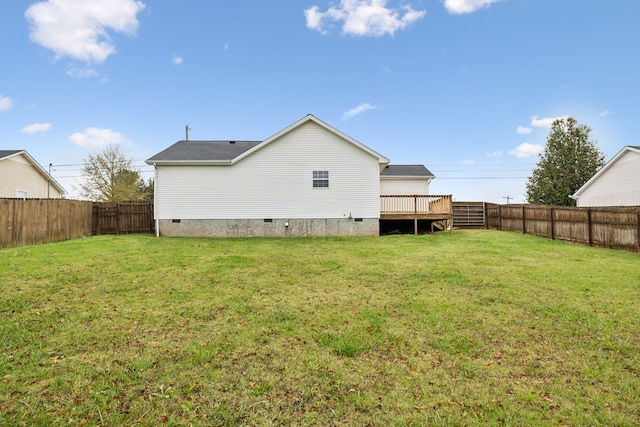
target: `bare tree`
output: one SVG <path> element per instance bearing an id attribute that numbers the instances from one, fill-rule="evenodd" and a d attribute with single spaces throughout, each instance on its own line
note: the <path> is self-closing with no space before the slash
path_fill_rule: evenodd
<path id="1" fill-rule="evenodd" d="M 145 198 L 147 194 L 144 190 L 148 185 L 140 176 L 139 172 L 134 169 L 131 159 L 127 158 L 117 145 L 110 145 L 101 152 L 91 155 L 84 160 L 83 173 L 85 181 L 79 185 L 82 197 L 95 201 L 104 202 L 115 202 L 129 200 L 137 200 Z"/>

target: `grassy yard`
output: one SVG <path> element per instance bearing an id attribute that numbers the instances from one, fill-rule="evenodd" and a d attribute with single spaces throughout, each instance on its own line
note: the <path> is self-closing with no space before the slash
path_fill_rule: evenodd
<path id="1" fill-rule="evenodd" d="M 39 246 L 0 250 L 0 425 L 95 425 L 116 426 L 282 425 L 355 426 L 489 425 L 610 426 L 640 425 L 640 254 L 571 245 L 513 233 L 486 231 L 463 231 L 432 235 L 367 238 L 218 239 L 157 238 L 149 236 L 97 237 Z"/>

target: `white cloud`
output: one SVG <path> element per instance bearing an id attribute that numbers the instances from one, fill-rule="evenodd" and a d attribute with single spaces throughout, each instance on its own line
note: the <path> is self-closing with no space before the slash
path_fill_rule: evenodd
<path id="1" fill-rule="evenodd" d="M 519 126 L 518 127 L 516 130 L 517 133 L 523 135 L 527 135 L 532 133 L 532 129 L 527 127 Z"/>
<path id="2" fill-rule="evenodd" d="M 492 152 L 486 153 L 487 158 L 488 157 L 499 157 L 503 155 L 503 151 L 501 150 L 499 151 Z"/>
<path id="3" fill-rule="evenodd" d="M 24 133 L 31 134 L 41 133 L 49 131 L 52 127 L 53 126 L 49 123 L 34 123 L 26 126 L 22 128 L 20 132 Z"/>
<path id="4" fill-rule="evenodd" d="M 519 145 L 514 149 L 508 153 L 514 157 L 521 158 L 525 158 L 537 155 L 544 150 L 544 146 L 537 144 L 523 143 Z"/>
<path id="5" fill-rule="evenodd" d="M 483 8 L 489 7 L 491 4 L 495 3 L 500 0 L 444 0 L 444 5 L 448 12 L 454 14 L 462 14 L 471 13 Z"/>
<path id="6" fill-rule="evenodd" d="M 125 137 L 125 136 L 117 132 L 114 132 L 110 129 L 102 129 L 93 127 L 89 127 L 82 132 L 76 132 L 69 137 L 69 140 L 73 143 L 79 146 L 100 149 L 113 144 L 117 145 L 122 144 L 128 144 L 132 142 Z"/>
<path id="7" fill-rule="evenodd" d="M 77 79 L 86 78 L 97 77 L 100 75 L 97 70 L 87 67 L 78 67 L 71 65 L 67 66 L 66 74 L 73 78 Z"/>
<path id="8" fill-rule="evenodd" d="M 550 118 L 540 118 L 537 116 L 532 116 L 531 119 L 531 125 L 535 127 L 545 127 L 550 128 L 552 124 L 555 120 L 561 119 L 565 119 L 569 116 L 561 116 Z"/>
<path id="9" fill-rule="evenodd" d="M 606 109 L 600 113 L 600 116 L 608 116 L 613 114 L 613 112 Z"/>
<path id="10" fill-rule="evenodd" d="M 343 23 L 342 28 L 342 33 L 360 36 L 381 36 L 387 34 L 393 35 L 396 31 L 401 30 L 421 19 L 426 15 L 426 10 L 414 10 L 409 4 L 398 8 L 390 8 L 386 7 L 388 0 L 340 0 L 338 5 L 330 7 L 326 12 L 322 12 L 317 5 L 305 10 L 306 24 L 309 29 L 318 31 L 324 34 L 328 33 L 324 24 L 328 21 L 338 21 Z"/>
<path id="11" fill-rule="evenodd" d="M 172 58 L 172 63 L 175 65 L 181 65 L 183 62 L 183 58 L 178 56 L 175 56 L 175 54 Z"/>
<path id="12" fill-rule="evenodd" d="M 342 118 L 343 120 L 347 120 L 368 110 L 370 110 L 378 108 L 378 107 L 369 103 L 365 103 L 349 110 L 344 113 Z"/>
<path id="13" fill-rule="evenodd" d="M 0 95 L 0 112 L 6 111 L 12 108 L 13 104 L 11 98 Z"/>
<path id="14" fill-rule="evenodd" d="M 25 15 L 30 25 L 30 39 L 34 42 L 53 51 L 57 59 L 67 56 L 84 62 L 102 63 L 116 51 L 107 30 L 132 36 L 136 33 L 138 26 L 137 14 L 145 8 L 145 4 L 138 0 L 45 0 L 33 4 L 26 10 Z"/>
<path id="15" fill-rule="evenodd" d="M 472 166 L 475 165 L 476 161 L 473 159 L 470 159 L 462 161 L 462 165 L 468 166 Z"/>

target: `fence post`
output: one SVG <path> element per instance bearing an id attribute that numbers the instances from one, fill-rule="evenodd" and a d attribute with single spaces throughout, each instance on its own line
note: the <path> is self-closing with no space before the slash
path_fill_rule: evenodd
<path id="1" fill-rule="evenodd" d="M 551 240 L 555 240 L 554 225 L 554 210 L 552 205 L 550 208 L 550 236 Z"/>
<path id="2" fill-rule="evenodd" d="M 593 246 L 592 224 L 592 212 L 591 208 L 588 208 L 587 212 L 588 226 L 588 234 L 589 246 Z"/>
<path id="3" fill-rule="evenodd" d="M 448 223 L 450 235 L 452 234 L 454 226 L 453 221 L 453 196 L 451 195 L 449 195 L 449 213 L 451 217 L 450 218 L 450 222 Z"/>
<path id="4" fill-rule="evenodd" d="M 121 205 L 122 204 L 118 203 L 116 205 L 116 234 L 119 235 L 120 233 L 120 213 Z"/>
<path id="5" fill-rule="evenodd" d="M 498 217 L 498 229 L 501 230 L 502 230 L 502 218 L 501 205 L 498 205 L 498 211 L 497 209 Z"/>
<path id="6" fill-rule="evenodd" d="M 638 231 L 637 236 L 637 244 L 638 252 L 640 252 L 640 209 L 637 213 L 637 227 Z"/>
<path id="7" fill-rule="evenodd" d="M 527 233 L 526 226 L 526 212 L 524 204 L 522 207 L 522 230 L 523 234 L 525 234 Z"/>
<path id="8" fill-rule="evenodd" d="M 482 215 L 483 227 L 484 229 L 488 229 L 487 219 L 486 210 L 486 202 L 482 202 Z"/>

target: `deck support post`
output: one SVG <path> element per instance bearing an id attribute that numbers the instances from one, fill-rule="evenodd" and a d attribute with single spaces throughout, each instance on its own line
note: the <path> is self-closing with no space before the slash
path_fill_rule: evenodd
<path id="1" fill-rule="evenodd" d="M 418 235 L 418 220 L 416 217 L 414 220 L 414 235 Z"/>

